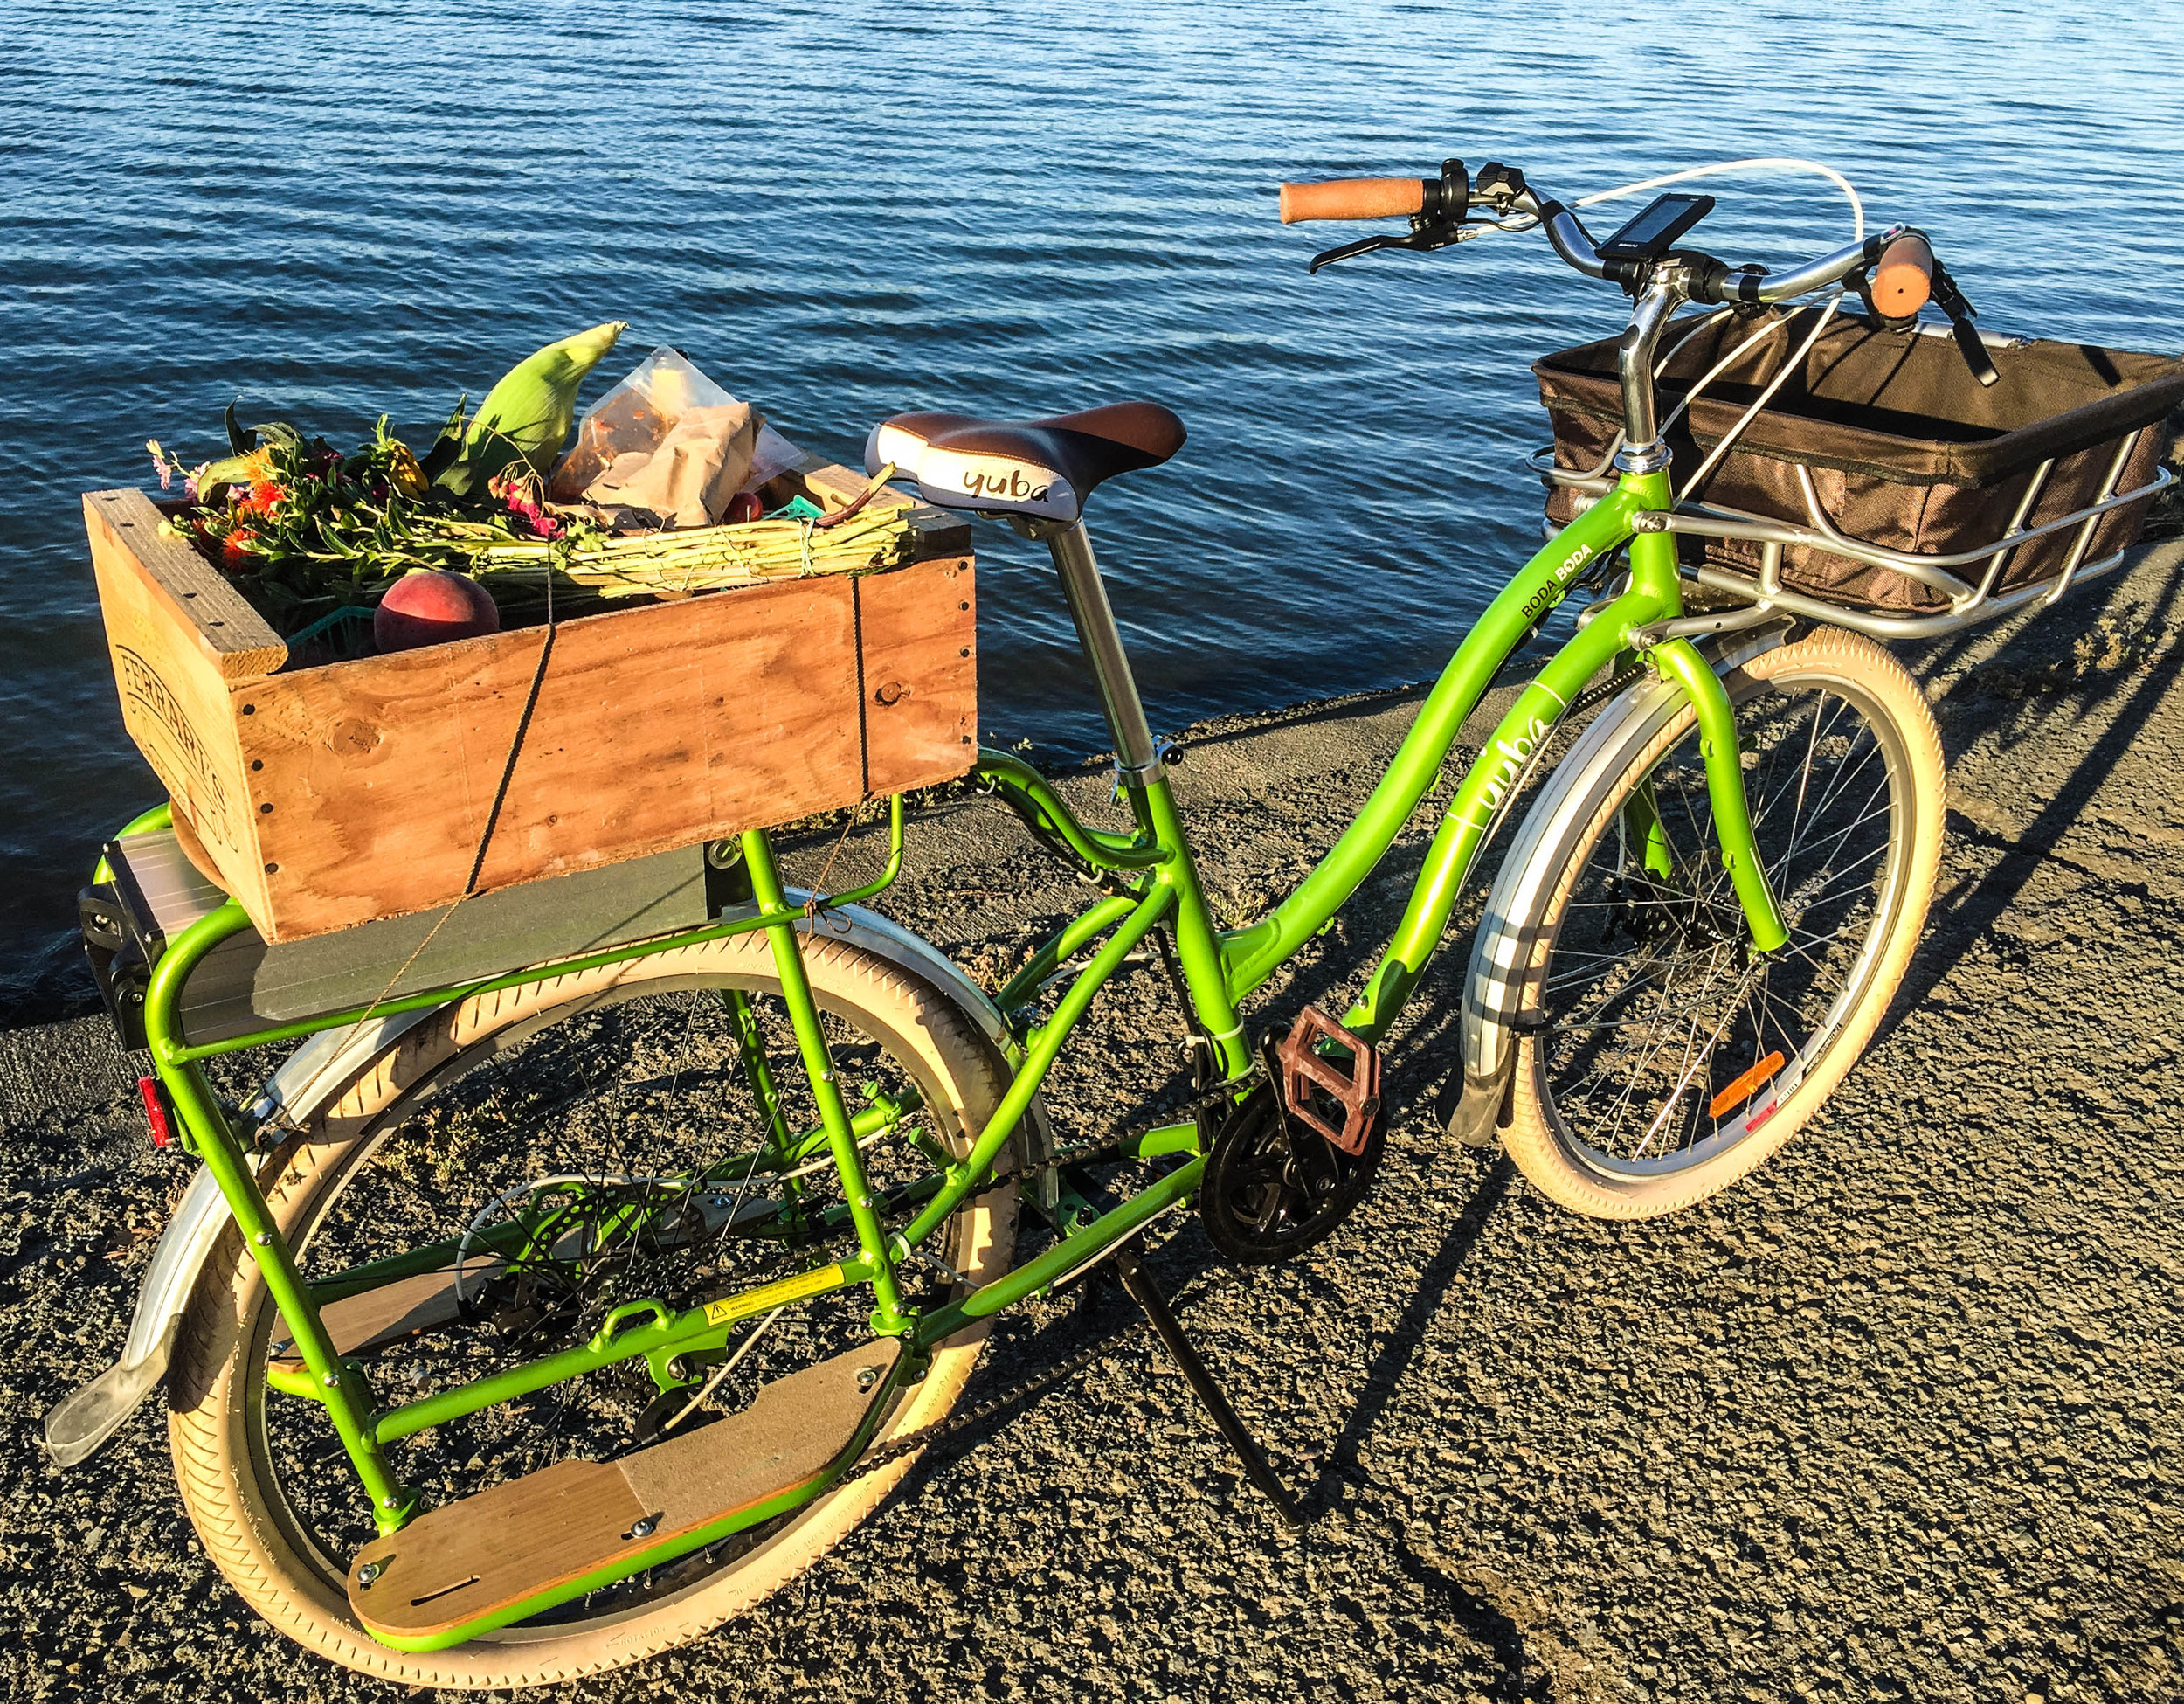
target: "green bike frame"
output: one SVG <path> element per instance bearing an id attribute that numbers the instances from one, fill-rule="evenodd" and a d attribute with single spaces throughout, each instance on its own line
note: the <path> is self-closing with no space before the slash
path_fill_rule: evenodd
<path id="1" fill-rule="evenodd" d="M 872 1295 L 872 1330 L 902 1341 L 898 1380 L 918 1377 L 931 1349 L 972 1321 L 1013 1305 L 1097 1259 L 1197 1190 L 1205 1164 L 1194 1125 L 1154 1133 L 1131 1152 L 1184 1153 L 1185 1162 L 1116 1209 L 1071 1229 L 1040 1257 L 930 1313 L 906 1306 L 895 1267 L 974 1194 L 994 1187 L 994 1167 L 1098 991 L 1151 931 L 1170 930 L 1198 1029 L 1219 1077 L 1241 1098 L 1256 1069 L 1239 1008 L 1248 995 L 1330 921 L 1373 870 L 1436 780 L 1464 723 L 1501 667 L 1587 570 L 1628 546 L 1629 586 L 1572 636 L 1522 691 L 1454 793 L 1393 935 L 1344 1023 L 1369 1041 L 1382 1038 L 1416 987 L 1476 860 L 1572 703 L 1601 671 L 1641 656 L 1690 697 L 1698 721 L 1721 852 L 1759 951 L 1787 939 L 1752 839 L 1730 703 L 1718 678 L 1686 638 L 1653 641 L 1646 631 L 1683 614 L 1673 538 L 1634 531 L 1634 516 L 1673 506 L 1667 472 L 1632 473 L 1538 552 L 1493 601 L 1445 668 L 1370 800 L 1318 864 L 1267 917 L 1240 929 L 1217 925 L 1165 773 L 1122 779 L 1134 830 L 1122 835 L 1086 827 L 1038 772 L 1006 753 L 982 752 L 978 772 L 1046 841 L 1101 879 L 1110 891 L 1046 943 L 999 997 L 1013 1035 L 1013 1081 L 971 1148 L 918 1188 L 875 1202 L 858 1155 L 860 1129 L 892 1111 L 852 1114 L 835 1078 L 801 956 L 807 915 L 784 894 L 768 835 L 755 830 L 739 841 L 756 905 L 710 925 L 530 971 L 438 989 L 206 1045 L 188 1045 L 178 1027 L 179 994 L 192 968 L 217 942 L 250 925 L 232 900 L 175 938 L 152 973 L 144 1020 L 157 1075 L 170 1096 L 187 1145 L 209 1167 L 294 1338 L 302 1368 L 268 1368 L 269 1383 L 327 1409 L 383 1533 L 400 1528 L 418 1506 L 388 1464 L 386 1445 L 429 1426 L 642 1354 L 665 1387 L 670 1359 L 721 1347 L 744 1320 L 780 1306 L 862 1285 Z M 407 1404 L 384 1405 L 363 1364 L 340 1357 L 320 1318 L 319 1305 L 377 1278 L 307 1282 L 257 1183 L 243 1139 L 228 1123 L 200 1068 L 207 1057 L 640 957 L 755 930 L 766 935 L 822 1126 L 797 1152 L 829 1152 L 846 1197 L 831 1223 L 856 1243 L 854 1255 L 768 1285 L 678 1311 L 654 1300 L 619 1307 L 588 1342 Z M 745 1024 L 745 1063 L 773 1120 L 769 1154 L 790 1140 Z M 1029 1018 L 1035 992 L 1088 949 L 1091 953 L 1043 1022 Z M 672 1551 L 634 1549 L 611 1571 L 618 1578 L 720 1535 L 709 1530 Z M 901 800 L 891 803 L 891 856 L 882 886 L 901 865 Z M 853 1465 L 854 1448 L 805 1494 L 814 1497 Z M 387 1278 L 440 1256 L 429 1249 L 388 1266 Z M 548 1607 L 542 1600 L 494 1618 L 494 1625 Z M 442 1645 L 487 1630 L 481 1624 L 432 1641 Z"/>

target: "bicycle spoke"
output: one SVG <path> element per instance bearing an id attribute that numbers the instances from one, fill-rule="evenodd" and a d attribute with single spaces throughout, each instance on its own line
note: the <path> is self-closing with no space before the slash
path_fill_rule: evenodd
<path id="1" fill-rule="evenodd" d="M 1650 773 L 1651 814 L 1677 874 L 1672 884 L 1648 876 L 1621 808 L 1566 896 L 1540 981 L 1552 1015 L 1537 1046 L 1557 1112 L 1593 1162 L 1608 1167 L 1673 1165 L 1697 1144 L 1741 1133 L 1742 1110 L 1767 1097 L 1770 1079 L 1798 1080 L 1879 915 L 1874 902 L 1897 806 L 1889 758 L 1856 700 L 1833 689 L 1769 690 L 1738 707 L 1746 793 L 1756 845 L 1791 932 L 1782 949 L 1753 958 L 1741 904 L 1722 858 L 1696 731 L 1663 754 Z M 1709 1112 L 1717 1084 L 1731 1082 L 1779 1054 L 1781 1059 L 1717 1118 Z"/>

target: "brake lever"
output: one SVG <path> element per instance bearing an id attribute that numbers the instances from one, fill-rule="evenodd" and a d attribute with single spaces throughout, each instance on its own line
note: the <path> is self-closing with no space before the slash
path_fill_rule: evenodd
<path id="1" fill-rule="evenodd" d="M 1977 312 L 1937 255 L 1932 260 L 1929 298 L 1950 321 L 1952 338 L 1973 376 L 1985 388 L 1998 384 L 2000 375 L 1973 324 Z M 1895 317 L 1881 312 L 1872 295 L 1872 260 L 1869 263 L 1846 281 L 1862 301 L 1868 317 L 1886 330 L 1901 333 L 1911 330 L 1917 325 L 1918 313 Z M 1869 239 L 1868 253 L 1877 260 L 1882 245 L 1906 233 L 1924 238 L 1927 234 L 1913 227 L 1894 226 L 1877 239 Z M 1930 238 L 1927 251 L 1933 253 Z"/>
<path id="2" fill-rule="evenodd" d="M 1378 235 L 1345 243 L 1317 254 L 1309 264 L 1308 273 L 1315 274 L 1324 267 L 1384 248 L 1403 246 L 1406 239 L 1385 234 Z"/>
<path id="3" fill-rule="evenodd" d="M 1932 278 L 1932 298 L 1950 319 L 1953 339 L 1973 377 L 1982 387 L 1992 387 L 1999 382 L 1999 373 L 1973 324 L 1977 313 L 1939 259 L 1935 260 Z"/>
<path id="4" fill-rule="evenodd" d="M 1471 227 L 1490 225 L 1489 221 L 1467 219 L 1458 223 L 1414 224 L 1412 232 L 1405 237 L 1382 234 L 1344 244 L 1315 255 L 1307 270 L 1314 274 L 1324 267 L 1382 249 L 1403 249 L 1428 253 L 1467 239 L 1463 233 Z"/>

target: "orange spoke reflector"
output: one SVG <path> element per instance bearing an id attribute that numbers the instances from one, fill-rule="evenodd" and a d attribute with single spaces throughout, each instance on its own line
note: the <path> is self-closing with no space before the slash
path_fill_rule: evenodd
<path id="1" fill-rule="evenodd" d="M 1717 1120 L 1724 1112 L 1744 1101 L 1783 1067 L 1786 1056 L 1778 1049 L 1759 1062 L 1737 1077 L 1716 1095 L 1709 1104 L 1709 1116 Z"/>

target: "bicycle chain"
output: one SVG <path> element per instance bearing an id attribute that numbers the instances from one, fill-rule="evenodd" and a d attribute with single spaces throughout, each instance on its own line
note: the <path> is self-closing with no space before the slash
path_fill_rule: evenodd
<path id="1" fill-rule="evenodd" d="M 1253 1080 L 1248 1077 L 1213 1086 L 1185 1100 L 1171 1111 L 1101 1143 L 1082 1145 L 1040 1162 L 996 1178 L 995 1181 L 1027 1182 L 1049 1172 L 1114 1154 L 1125 1145 L 1176 1124 L 1196 1119 L 1198 1114 L 1231 1102 L 1238 1087 Z"/>

